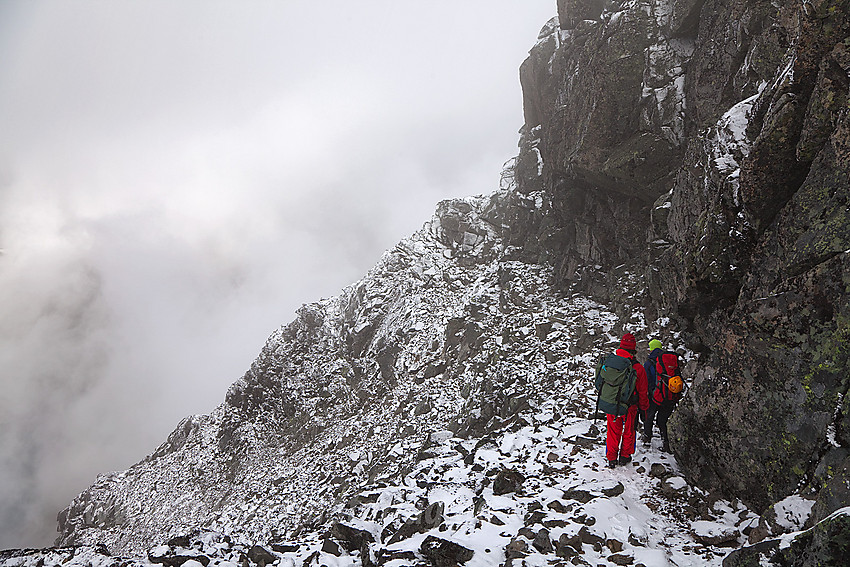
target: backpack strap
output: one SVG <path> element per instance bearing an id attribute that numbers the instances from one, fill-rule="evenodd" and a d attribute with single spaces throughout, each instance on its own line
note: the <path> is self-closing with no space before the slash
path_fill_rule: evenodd
<path id="1" fill-rule="evenodd" d="M 672 401 L 674 394 L 670 391 L 669 386 L 669 380 L 674 376 L 669 376 L 665 374 L 659 374 L 657 379 L 656 386 L 656 390 L 661 391 L 661 396 L 663 401 Z M 684 380 L 683 383 L 683 391 L 679 393 L 683 395 L 685 391 L 684 386 Z"/>

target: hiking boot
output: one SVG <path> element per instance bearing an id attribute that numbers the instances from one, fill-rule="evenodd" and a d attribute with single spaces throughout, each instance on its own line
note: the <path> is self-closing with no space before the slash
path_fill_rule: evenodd
<path id="1" fill-rule="evenodd" d="M 628 464 L 632 461 L 632 457 L 630 456 L 621 456 L 618 461 L 618 464 L 622 466 Z"/>
<path id="2" fill-rule="evenodd" d="M 642 442 L 644 446 L 649 446 L 651 443 L 651 438 L 645 434 L 642 434 L 641 439 Z"/>
<path id="3" fill-rule="evenodd" d="M 667 453 L 672 453 L 671 449 L 670 448 L 669 443 L 665 441 L 662 446 L 661 449 L 662 452 Z"/>
<path id="4" fill-rule="evenodd" d="M 607 467 L 610 469 L 614 469 L 617 464 L 617 460 L 609 460 L 607 463 Z"/>

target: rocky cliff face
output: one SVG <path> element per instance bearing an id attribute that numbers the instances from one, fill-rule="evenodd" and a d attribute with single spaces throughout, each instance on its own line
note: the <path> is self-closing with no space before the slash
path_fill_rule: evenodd
<path id="1" fill-rule="evenodd" d="M 105 543 L 112 549 L 137 552 L 196 526 L 271 540 L 317 528 L 366 487 L 405 477 L 436 432 L 447 430 L 461 438 L 487 436 L 559 392 L 561 405 L 589 404 L 582 396 L 564 394 L 586 375 L 591 360 L 627 329 L 686 349 L 691 389 L 671 422 L 672 444 L 685 476 L 699 487 L 767 511 L 754 540 L 780 529 L 770 522 L 772 504 L 795 492 L 815 501 L 813 523 L 850 502 L 850 406 L 847 363 L 850 280 L 850 108 L 850 1 L 655 0 L 648 2 L 558 0 L 558 17 L 547 23 L 521 70 L 525 116 L 518 158 L 505 173 L 504 188 L 491 196 L 443 203 L 424 229 L 386 254 L 370 274 L 337 298 L 304 306 L 296 320 L 271 337 L 249 372 L 232 386 L 223 405 L 210 415 L 187 418 L 155 453 L 125 473 L 104 475 L 60 514 L 61 544 Z"/>
<path id="2" fill-rule="evenodd" d="M 672 316 L 687 330 L 688 345 L 699 353 L 691 391 L 673 423 L 675 453 L 695 481 L 728 494 L 738 495 L 760 509 L 806 484 L 814 496 L 826 482 L 834 496 L 840 483 L 822 472 L 846 456 L 848 441 L 847 361 L 850 222 L 848 195 L 848 52 L 850 45 L 850 5 L 846 2 L 750 2 L 674 1 L 607 3 L 567 0 L 559 2 L 559 19 L 548 26 L 522 68 L 526 115 L 523 146 L 541 155 L 544 190 L 551 196 L 559 237 L 554 243 L 565 280 L 582 279 L 581 271 L 621 263 L 644 266 L 648 313 Z M 821 518 L 838 504 L 825 495 L 818 502 Z M 613 291 L 595 283 L 590 288 L 605 297 Z"/>

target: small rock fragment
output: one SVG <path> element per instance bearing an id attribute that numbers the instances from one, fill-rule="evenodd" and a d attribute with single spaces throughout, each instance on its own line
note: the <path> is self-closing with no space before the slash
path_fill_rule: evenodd
<path id="1" fill-rule="evenodd" d="M 553 548 L 549 532 L 546 528 L 542 528 L 537 533 L 532 542 L 533 547 L 543 554 L 548 554 L 553 552 Z"/>
<path id="2" fill-rule="evenodd" d="M 608 557 L 608 561 L 621 566 L 629 565 L 633 564 L 634 560 L 632 556 L 624 554 L 615 554 Z"/>
<path id="3" fill-rule="evenodd" d="M 658 463 L 653 463 L 650 468 L 649 475 L 654 478 L 660 478 L 664 477 L 667 473 L 667 469 L 664 464 Z"/>
<path id="4" fill-rule="evenodd" d="M 526 478 L 518 471 L 511 469 L 500 470 L 493 483 L 493 490 L 495 495 L 502 495 L 510 493 L 519 493 Z"/>
<path id="5" fill-rule="evenodd" d="M 624 485 L 619 481 L 616 486 L 606 489 L 602 489 L 602 493 L 606 496 L 610 498 L 611 497 L 615 497 L 623 494 L 625 489 Z"/>

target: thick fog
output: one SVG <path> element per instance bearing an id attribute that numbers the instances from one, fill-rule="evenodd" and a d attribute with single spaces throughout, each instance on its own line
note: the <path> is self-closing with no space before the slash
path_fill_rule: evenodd
<path id="1" fill-rule="evenodd" d="M 440 199 L 495 191 L 502 163 L 514 155 L 523 113 L 517 69 L 556 6 L 553 0 L 341 0 L 49 2 L 19 0 L 0 3 L 0 491 L 0 548 L 50 545 L 55 537 L 55 515 L 102 472 L 127 468 L 156 448 L 184 415 L 209 412 L 222 401 L 228 385 L 244 373 L 272 330 L 289 321 L 300 304 L 334 295 L 363 275 L 388 247 L 423 225 Z"/>

